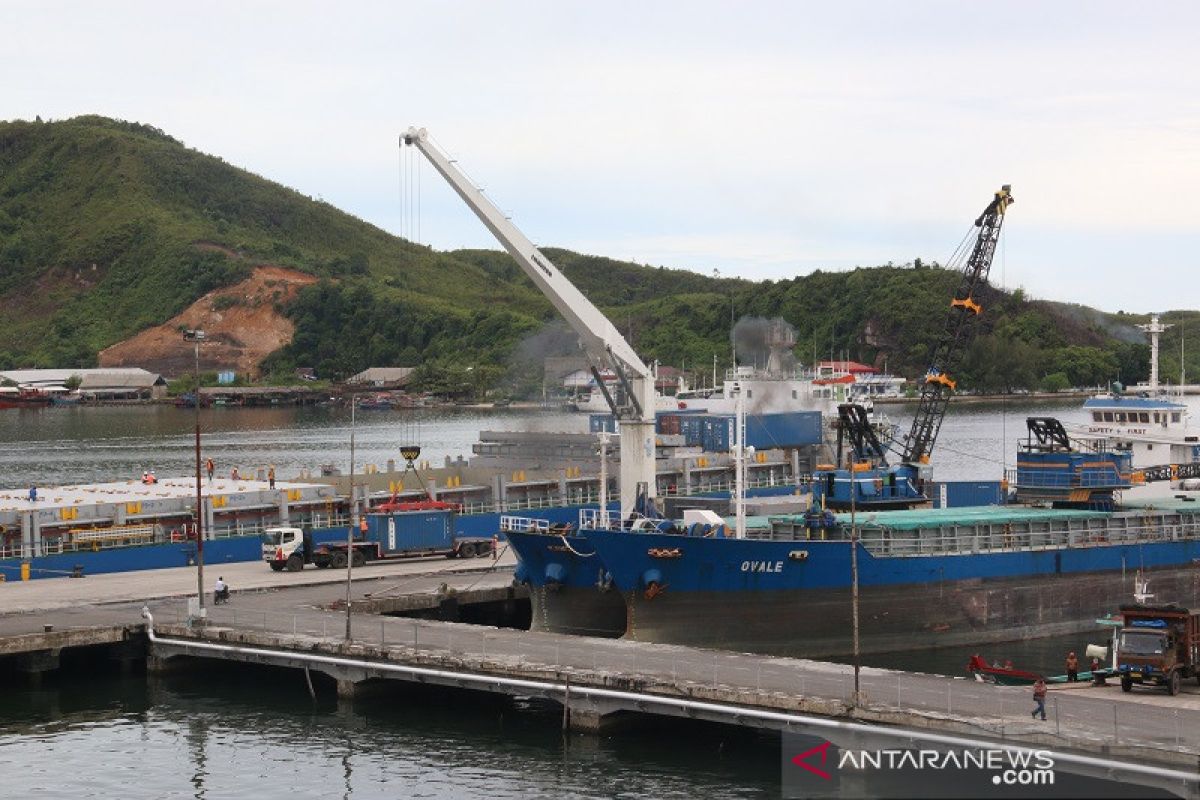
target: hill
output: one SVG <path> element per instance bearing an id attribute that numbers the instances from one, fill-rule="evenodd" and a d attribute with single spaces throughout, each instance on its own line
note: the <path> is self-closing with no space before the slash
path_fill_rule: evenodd
<path id="1" fill-rule="evenodd" d="M 190 148 L 152 126 L 91 116 L 56 122 L 0 122 L 0 357 L 0 367 L 93 365 L 103 350 L 105 362 L 158 358 L 178 369 L 172 330 L 198 321 L 218 328 L 226 317 L 244 319 L 227 337 L 240 366 L 282 372 L 296 365 L 315 366 L 323 376 L 338 377 L 372 365 L 423 365 L 422 378 L 431 383 L 469 382 L 478 390 L 498 382 L 531 383 L 537 359 L 514 365 L 515 344 L 543 329 L 555 313 L 504 252 L 480 250 L 441 252 L 407 242 L 330 206 Z M 730 320 L 745 314 L 785 318 L 797 328 L 800 360 L 843 355 L 912 375 L 921 373 L 956 279 L 955 273 L 916 261 L 910 266 L 822 272 L 782 281 L 752 282 L 633 264 L 551 248 L 546 252 L 648 358 L 708 370 L 714 357 L 728 364 Z M 1145 318 L 1028 300 L 1021 294 L 989 290 L 984 334 L 970 352 L 962 378 L 975 387 L 1035 385 L 1058 373 L 1070 384 L 1139 379 L 1146 371 L 1146 349 L 1133 325 Z M 264 267 L 303 277 L 266 291 Z M 570 349 L 574 336 L 558 336 L 554 348 Z"/>

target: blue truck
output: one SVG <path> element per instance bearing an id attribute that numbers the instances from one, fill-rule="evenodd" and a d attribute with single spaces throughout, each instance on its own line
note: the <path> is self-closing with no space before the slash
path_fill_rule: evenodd
<path id="1" fill-rule="evenodd" d="M 357 531 L 352 542 L 330 537 L 331 529 L 323 529 L 323 541 L 314 541 L 313 531 L 296 527 L 280 526 L 269 528 L 261 535 L 263 560 L 275 571 L 300 571 L 307 563 L 322 568 L 345 568 L 348 562 L 357 567 L 372 562 L 419 556 L 441 555 L 450 558 L 471 558 L 492 555 L 495 541 L 487 537 L 459 535 L 456 531 L 455 512 L 452 508 L 428 508 L 424 509 L 365 514 L 366 531 Z"/>

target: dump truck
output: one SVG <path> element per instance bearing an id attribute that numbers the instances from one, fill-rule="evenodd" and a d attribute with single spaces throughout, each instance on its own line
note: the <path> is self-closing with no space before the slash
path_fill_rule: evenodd
<path id="1" fill-rule="evenodd" d="M 1165 686 L 1171 695 L 1177 694 L 1184 679 L 1195 677 L 1200 684 L 1200 612 L 1175 605 L 1149 606 L 1151 605 L 1121 605 L 1123 626 L 1118 637 L 1116 667 L 1123 691 L 1130 692 L 1134 684 Z"/>
<path id="2" fill-rule="evenodd" d="M 455 511 L 451 508 L 426 508 L 366 514 L 366 532 L 356 529 L 352 543 L 337 537 L 333 529 L 323 529 L 319 541 L 314 541 L 313 531 L 291 526 L 270 527 L 261 535 L 263 560 L 275 571 L 299 572 L 308 563 L 320 568 L 344 568 L 348 562 L 357 567 L 372 562 L 419 556 L 441 555 L 450 558 L 468 558 L 492 555 L 494 543 L 490 538 L 458 535 L 455 531 Z"/>

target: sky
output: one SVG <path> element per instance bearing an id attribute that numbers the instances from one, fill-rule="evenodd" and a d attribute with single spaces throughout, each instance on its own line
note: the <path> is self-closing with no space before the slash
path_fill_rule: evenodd
<path id="1" fill-rule="evenodd" d="M 92 113 L 151 124 L 191 146 L 440 250 L 499 245 L 433 171 L 401 154 L 397 137 L 411 125 L 423 126 L 535 243 L 642 263 L 760 280 L 914 260 L 945 262 L 997 188 L 1011 183 L 1014 198 L 993 267 L 992 282 L 1039 298 L 1134 312 L 1200 308 L 1200 281 L 1194 280 L 1200 215 L 1200 5 L 1194 3 L 1060 2 L 621 2 L 424 2 L 75 2 L 0 0 L 1 119 L 62 119 Z"/>

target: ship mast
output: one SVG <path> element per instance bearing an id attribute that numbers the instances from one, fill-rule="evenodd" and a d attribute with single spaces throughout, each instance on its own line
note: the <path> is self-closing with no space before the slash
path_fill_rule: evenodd
<path id="1" fill-rule="evenodd" d="M 1160 323 L 1158 314 L 1152 314 L 1150 324 L 1135 326 L 1141 330 L 1150 334 L 1151 340 L 1151 368 L 1149 390 L 1152 395 L 1158 393 L 1159 387 L 1159 367 L 1158 363 L 1159 345 L 1159 335 L 1167 330 L 1172 325 L 1165 325 Z"/>

